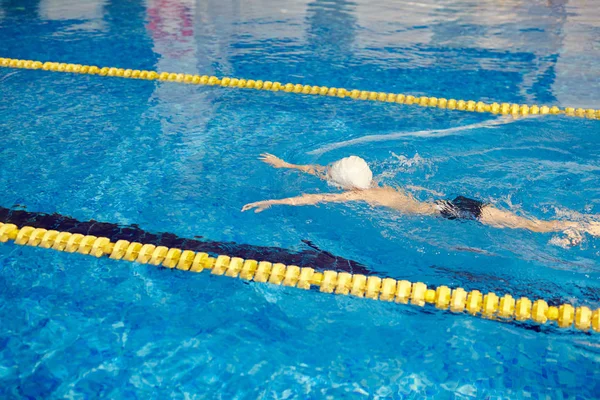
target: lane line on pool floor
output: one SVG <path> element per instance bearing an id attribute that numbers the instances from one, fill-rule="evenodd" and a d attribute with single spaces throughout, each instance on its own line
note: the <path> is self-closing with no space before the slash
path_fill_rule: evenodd
<path id="1" fill-rule="evenodd" d="M 285 248 L 272 246 L 260 246 L 231 242 L 217 241 L 196 237 L 192 238 L 180 236 L 170 232 L 150 232 L 137 225 L 126 225 L 94 220 L 79 220 L 64 214 L 36 212 L 20 208 L 6 208 L 0 206 L 0 222 L 23 226 L 31 225 L 39 228 L 108 238 L 113 242 L 120 240 L 145 243 L 212 254 L 225 254 L 246 259 L 262 259 L 292 265 L 308 266 L 318 265 L 320 269 L 328 269 L 337 271 L 370 275 L 374 272 L 366 266 L 357 262 L 320 249 L 309 241 L 302 241 L 304 246 L 296 251 Z"/>
<path id="2" fill-rule="evenodd" d="M 151 71 L 110 67 L 102 67 L 77 64 L 5 58 L 0 58 L 0 66 L 10 68 L 41 70 L 57 72 L 105 76 L 134 79 L 168 81 L 189 84 L 272 91 L 276 92 L 280 91 L 297 94 L 326 96 L 383 102 L 473 112 L 518 116 L 551 114 L 593 119 L 600 119 L 600 109 L 588 109 L 569 107 L 547 106 L 507 103 L 487 103 L 482 101 L 449 99 L 427 96 L 415 96 L 396 93 L 378 92 L 293 83 L 282 83 L 275 81 L 267 81 L 250 79 Z"/>
<path id="3" fill-rule="evenodd" d="M 593 310 L 584 306 L 575 308 L 568 303 L 555 307 L 540 299 L 533 301 L 525 297 L 515 300 L 509 293 L 501 297 L 492 292 L 484 294 L 477 290 L 467 291 L 460 287 L 454 289 L 444 286 L 429 288 L 423 283 L 327 270 L 320 272 L 312 268 L 231 257 L 227 255 L 211 256 L 207 253 L 121 240 L 113 242 L 108 238 L 26 226 L 21 227 L 8 223 L 0 223 L 0 243 L 11 241 L 18 245 L 41 247 L 61 251 L 128 261 L 199 273 L 209 269 L 211 274 L 308 290 L 314 287 L 322 292 L 413 305 L 421 307 L 430 304 L 441 310 L 449 310 L 454 313 L 467 313 L 481 318 L 525 322 L 533 321 L 541 325 L 555 322 L 559 328 L 575 328 L 579 330 L 600 332 L 600 309 Z"/>

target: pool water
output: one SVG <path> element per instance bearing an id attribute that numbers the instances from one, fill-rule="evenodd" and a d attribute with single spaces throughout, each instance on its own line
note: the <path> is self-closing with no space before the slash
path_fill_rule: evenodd
<path id="1" fill-rule="evenodd" d="M 476 223 L 400 215 L 359 204 L 272 208 L 260 214 L 239 212 L 244 203 L 335 190 L 314 177 L 273 169 L 257 160 L 266 151 L 295 163 L 329 163 L 353 153 L 366 159 L 385 184 L 427 188 L 413 191 L 422 201 L 465 195 L 538 219 L 581 219 L 583 214 L 600 217 L 600 121 L 559 116 L 507 120 L 492 115 L 331 98 L 1 68 L 0 73 L 0 207 L 66 215 L 84 221 L 92 219 L 204 240 L 283 248 L 295 253 L 314 248 L 364 265 L 375 275 L 539 299 L 600 307 L 600 239 L 587 236 L 580 245 L 567 249 L 556 244 L 561 235 L 492 228 Z M 425 309 L 254 283 L 5 244 L 0 247 L 0 398 L 475 398 L 594 399 L 600 395 L 600 344 L 599 335 L 526 324 L 502 323 Z M 600 13 L 586 0 L 481 2 L 462 0 L 406 2 L 326 0 L 234 2 L 170 0 L 124 1 L 0 0 L 0 57 L 239 77 L 462 99 L 597 108 L 600 103 Z"/>

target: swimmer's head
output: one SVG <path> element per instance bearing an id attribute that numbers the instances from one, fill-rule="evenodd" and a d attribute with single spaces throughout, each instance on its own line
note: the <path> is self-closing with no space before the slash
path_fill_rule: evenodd
<path id="1" fill-rule="evenodd" d="M 371 170 L 365 160 L 356 156 L 350 156 L 334 162 L 329 168 L 327 176 L 329 182 L 348 190 L 353 190 L 357 189 L 362 190 L 370 188 L 372 184 L 373 175 Z"/>

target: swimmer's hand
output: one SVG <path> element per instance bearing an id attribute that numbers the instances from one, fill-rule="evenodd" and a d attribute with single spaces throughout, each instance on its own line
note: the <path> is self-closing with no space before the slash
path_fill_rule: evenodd
<path id="1" fill-rule="evenodd" d="M 580 245 L 582 243 L 584 238 L 583 235 L 579 230 L 571 228 L 572 229 L 566 229 L 566 230 L 562 232 L 565 234 L 564 243 L 565 243 L 572 247 Z"/>
<path id="2" fill-rule="evenodd" d="M 581 245 L 584 239 L 584 233 L 587 233 L 595 237 L 600 237 L 600 222 L 594 221 L 589 221 L 591 222 L 577 223 L 577 225 L 568 228 L 563 230 L 564 237 L 555 237 L 549 242 L 564 248 L 568 248 L 576 246 Z"/>
<path id="3" fill-rule="evenodd" d="M 247 204 L 243 207 L 241 211 L 244 212 L 253 209 L 255 213 L 259 213 L 271 207 L 271 206 L 276 203 L 272 200 L 265 200 Z"/>
<path id="4" fill-rule="evenodd" d="M 264 162 L 274 167 L 275 168 L 289 168 L 290 164 L 279 158 L 271 154 L 267 153 L 264 153 L 260 155 L 259 159 Z"/>

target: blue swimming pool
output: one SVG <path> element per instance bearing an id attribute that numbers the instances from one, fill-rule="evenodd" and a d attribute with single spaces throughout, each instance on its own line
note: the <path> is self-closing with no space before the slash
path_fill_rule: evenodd
<path id="1" fill-rule="evenodd" d="M 486 227 L 476 222 L 405 216 L 359 204 L 274 208 L 259 214 L 239 212 L 244 203 L 334 190 L 312 176 L 270 168 L 257 159 L 265 151 L 295 163 L 329 163 L 353 153 L 366 159 L 385 184 L 411 187 L 416 197 L 427 200 L 465 195 L 540 219 L 575 219 L 600 214 L 600 121 L 554 116 L 515 119 L 483 114 L 342 99 L 0 68 L 0 208 L 63 215 L 82 221 L 95 220 L 209 241 L 336 256 L 359 264 L 375 275 L 487 291 L 594 308 L 600 307 L 600 239 L 586 236 L 580 245 L 567 249 L 556 244 L 560 235 Z M 600 335 L 555 327 L 493 321 L 414 307 L 241 281 L 7 244 L 0 244 L 0 398 L 478 398 L 591 399 L 599 397 Z M 0 57 L 230 76 L 452 98 L 598 108 L 600 96 L 598 12 L 586 1 L 509 1 L 491 4 L 464 0 L 407 3 L 332 0 L 233 2 L 177 0 L 118 1 L 30 0 L 0 2 Z"/>

